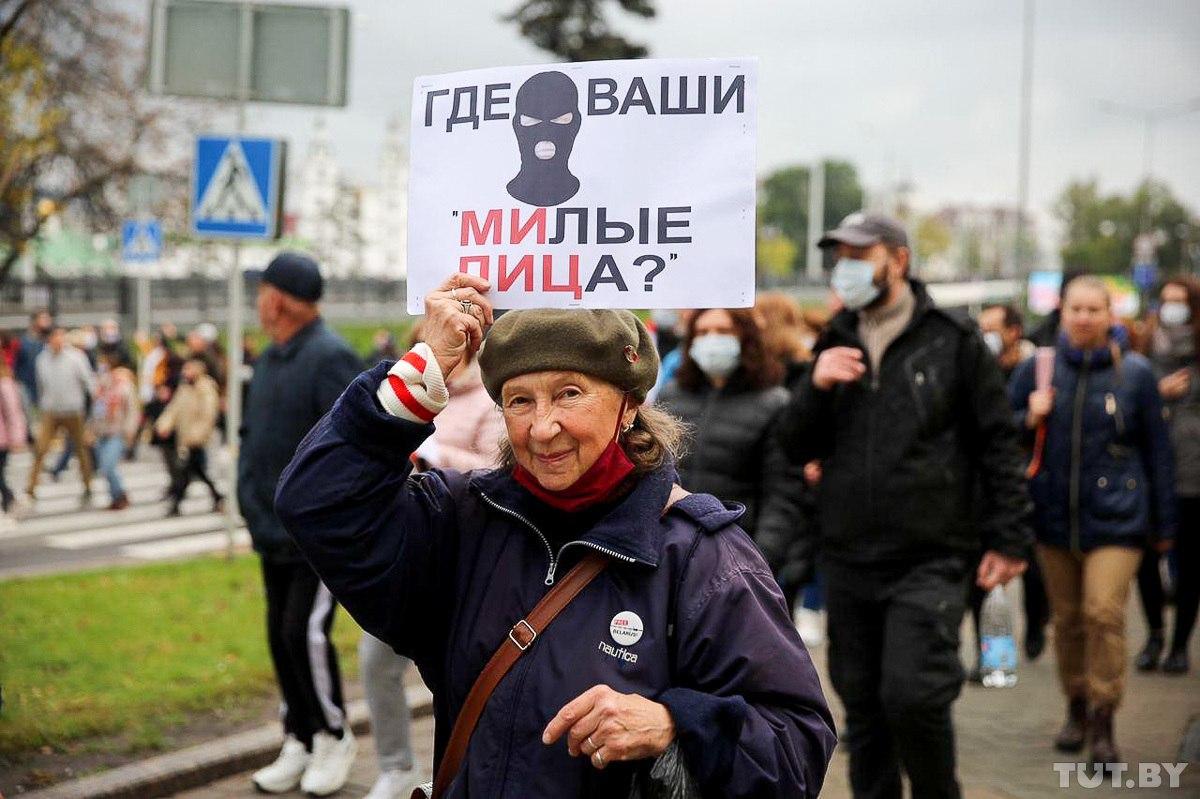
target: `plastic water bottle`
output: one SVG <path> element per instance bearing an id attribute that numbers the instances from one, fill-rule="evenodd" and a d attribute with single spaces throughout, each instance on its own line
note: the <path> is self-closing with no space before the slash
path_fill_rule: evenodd
<path id="1" fill-rule="evenodd" d="M 987 596 L 983 604 L 980 617 L 981 664 L 982 684 L 990 688 L 1006 688 L 1015 686 L 1017 682 L 1017 653 L 1013 631 L 1012 612 L 1003 587 L 998 585 Z"/>

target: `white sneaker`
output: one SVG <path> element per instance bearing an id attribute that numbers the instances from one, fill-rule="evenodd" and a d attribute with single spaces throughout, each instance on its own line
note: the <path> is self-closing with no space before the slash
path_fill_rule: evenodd
<path id="1" fill-rule="evenodd" d="M 298 739 L 290 735 L 285 740 L 279 756 L 273 763 L 255 772 L 252 776 L 252 781 L 259 790 L 268 793 L 285 793 L 293 790 L 298 786 L 305 771 L 311 760 L 312 756 Z"/>
<path id="2" fill-rule="evenodd" d="M 816 611 L 801 607 L 796 614 L 797 627 L 803 641 L 807 647 L 819 647 L 825 643 L 825 619 L 823 611 Z"/>
<path id="3" fill-rule="evenodd" d="M 390 770 L 382 772 L 364 799 L 407 799 L 411 796 L 413 789 L 416 785 L 416 779 L 413 770 Z"/>
<path id="4" fill-rule="evenodd" d="M 301 779 L 300 786 L 303 792 L 316 796 L 327 796 L 341 789 L 347 781 L 357 753 L 357 744 L 351 731 L 347 728 L 340 740 L 325 732 L 319 732 L 314 735 L 312 758 Z"/>

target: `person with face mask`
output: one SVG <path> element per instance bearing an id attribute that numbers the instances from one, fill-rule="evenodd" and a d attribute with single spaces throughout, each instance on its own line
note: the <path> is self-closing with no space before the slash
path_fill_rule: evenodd
<path id="1" fill-rule="evenodd" d="M 978 324 L 989 350 L 995 355 L 1006 383 L 1023 360 L 1033 357 L 1035 346 L 1023 337 L 1024 326 L 1021 314 L 1011 305 L 997 304 L 985 307 L 978 317 Z M 1049 620 L 1048 602 L 1037 561 L 1031 558 L 1028 562 L 1028 569 L 1022 576 L 1022 596 L 1026 622 L 1024 648 L 1026 656 L 1030 661 L 1036 660 L 1045 648 L 1045 627 Z M 976 653 L 980 651 L 979 629 L 983 602 L 987 595 L 976 585 L 972 585 L 968 599 L 976 633 Z M 978 656 L 969 674 L 969 680 L 976 683 L 983 682 Z"/>
<path id="2" fill-rule="evenodd" d="M 977 321 L 987 347 L 996 357 L 1006 381 L 1010 377 L 1020 363 L 1034 354 L 1034 345 L 1023 337 L 1023 320 L 1021 315 L 1013 306 L 997 304 L 985 307 L 979 316 Z"/>
<path id="3" fill-rule="evenodd" d="M 1162 657 L 1166 644 L 1163 620 L 1165 599 L 1160 567 L 1163 559 L 1153 547 L 1145 548 L 1138 576 L 1138 588 L 1149 631 L 1148 640 L 1134 662 L 1140 671 L 1151 671 L 1159 667 L 1167 674 L 1182 674 L 1188 672 L 1188 642 L 1195 625 L 1200 598 L 1200 492 L 1200 315 L 1200 282 L 1191 277 L 1176 277 L 1167 281 L 1161 289 L 1161 304 L 1156 317 L 1151 319 L 1148 354 L 1158 380 L 1158 388 L 1168 416 L 1175 459 L 1175 482 L 1181 534 L 1175 545 L 1176 582 L 1174 631 L 1166 658 Z"/>
<path id="4" fill-rule="evenodd" d="M 963 683 L 958 634 L 970 580 L 989 591 L 1023 572 L 1031 538 L 1026 519 L 1029 503 L 1022 477 L 1024 465 L 1000 370 L 975 326 L 936 307 L 922 283 L 909 277 L 910 249 L 903 225 L 887 216 L 859 212 L 849 216 L 818 242 L 838 255 L 830 283 L 842 306 L 816 345 L 816 360 L 809 378 L 796 387 L 779 423 L 780 439 L 794 464 L 823 460 L 819 502 L 821 567 L 825 580 L 830 675 L 846 709 L 844 744 L 849 756 L 850 784 L 855 797 L 899 797 L 904 771 L 915 797 L 959 797 L 951 706 Z M 984 553 L 977 568 L 970 569 L 980 550 Z M 983 505 L 976 507 L 976 485 Z"/>
<path id="5" fill-rule="evenodd" d="M 710 309 L 698 311 L 689 324 L 680 348 L 682 359 L 675 376 L 656 400 L 662 407 L 688 424 L 693 432 L 689 448 L 677 466 L 683 487 L 745 505 L 744 527 L 762 550 L 781 584 L 790 582 L 782 572 L 791 541 L 806 539 L 801 534 L 804 521 L 802 502 L 803 468 L 789 464 L 773 432 L 774 423 L 789 397 L 780 384 L 784 373 L 783 362 L 766 349 L 761 318 L 751 309 Z M 799 585 L 785 586 L 785 595 L 792 596 Z"/>

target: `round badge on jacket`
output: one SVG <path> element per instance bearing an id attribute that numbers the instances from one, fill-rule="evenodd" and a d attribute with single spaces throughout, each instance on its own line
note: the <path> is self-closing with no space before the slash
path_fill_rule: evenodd
<path id="1" fill-rule="evenodd" d="M 643 636 L 643 623 L 639 616 L 631 611 L 624 611 L 615 615 L 610 623 L 610 635 L 617 644 L 627 646 L 634 644 Z"/>

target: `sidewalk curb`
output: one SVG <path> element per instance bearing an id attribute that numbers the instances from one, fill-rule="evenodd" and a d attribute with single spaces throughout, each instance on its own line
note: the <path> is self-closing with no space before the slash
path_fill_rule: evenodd
<path id="1" fill-rule="evenodd" d="M 266 765 L 274 759 L 282 743 L 282 731 L 277 723 L 265 726 L 133 763 L 90 776 L 64 782 L 46 789 L 20 795 L 29 799 L 151 799 L 202 786 L 221 778 Z M 424 686 L 411 686 L 406 691 L 413 719 L 433 715 L 432 696 Z M 365 701 L 359 700 L 347 705 L 347 718 L 351 729 L 357 734 L 368 732 L 370 727 L 369 715 Z"/>

